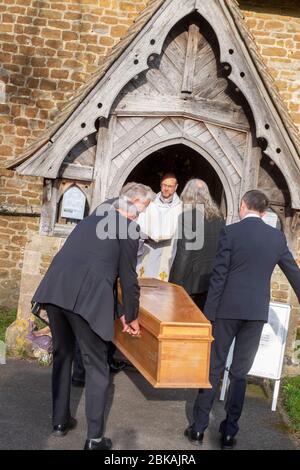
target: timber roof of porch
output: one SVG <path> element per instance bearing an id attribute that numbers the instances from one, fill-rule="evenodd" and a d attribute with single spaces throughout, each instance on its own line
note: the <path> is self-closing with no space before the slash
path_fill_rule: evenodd
<path id="1" fill-rule="evenodd" d="M 110 53 L 99 67 L 97 71 L 92 74 L 87 83 L 82 85 L 75 93 L 69 102 L 64 107 L 55 119 L 55 122 L 50 126 L 11 163 L 7 167 L 13 169 L 29 158 L 52 138 L 58 130 L 67 120 L 71 116 L 73 112 L 87 96 L 114 63 L 131 43 L 160 7 L 164 4 L 166 0 L 150 0 L 147 6 L 137 18 L 128 30 L 127 34 L 121 39 L 117 45 L 113 47 Z M 237 0 L 226 0 L 225 4 L 231 16 L 237 27 L 242 39 L 250 54 L 257 70 L 287 131 L 289 136 L 295 147 L 300 157 L 300 137 L 299 132 L 292 119 L 277 89 L 273 78 L 267 68 L 260 55 L 254 39 L 245 22 Z"/>

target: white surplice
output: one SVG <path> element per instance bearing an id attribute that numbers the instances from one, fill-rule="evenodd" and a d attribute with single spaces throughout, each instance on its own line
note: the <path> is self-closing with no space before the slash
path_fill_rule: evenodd
<path id="1" fill-rule="evenodd" d="M 137 272 L 139 277 L 152 277 L 166 281 L 168 279 L 172 261 L 174 257 L 174 249 L 175 235 L 178 224 L 178 218 L 182 210 L 182 204 L 177 194 L 174 194 L 171 202 L 164 201 L 161 197 L 161 193 L 158 193 L 154 201 L 150 203 L 145 212 L 140 214 L 137 222 L 140 226 L 142 233 L 149 237 L 143 246 L 143 253 L 138 256 Z"/>

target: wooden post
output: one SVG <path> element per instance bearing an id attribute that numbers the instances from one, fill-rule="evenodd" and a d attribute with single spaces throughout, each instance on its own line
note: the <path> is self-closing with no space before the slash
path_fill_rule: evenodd
<path id="1" fill-rule="evenodd" d="M 57 195 L 58 185 L 57 181 L 48 179 L 45 180 L 44 195 L 44 199 L 43 204 L 41 209 L 40 230 L 40 235 L 52 235 L 55 223 L 57 211 Z"/>
<path id="2" fill-rule="evenodd" d="M 262 157 L 262 153 L 261 148 L 257 146 L 253 146 L 251 133 L 249 131 L 248 135 L 247 148 L 244 160 L 243 170 L 242 181 L 240 192 L 240 200 L 244 194 L 249 190 L 257 188 L 260 163 Z"/>
<path id="3" fill-rule="evenodd" d="M 109 119 L 101 119 L 97 139 L 96 155 L 93 179 L 94 179 L 94 184 L 90 212 L 92 212 L 99 204 L 105 200 L 106 196 L 108 178 L 111 161 L 113 145 L 113 138 L 116 121 L 116 116 L 112 115 Z"/>

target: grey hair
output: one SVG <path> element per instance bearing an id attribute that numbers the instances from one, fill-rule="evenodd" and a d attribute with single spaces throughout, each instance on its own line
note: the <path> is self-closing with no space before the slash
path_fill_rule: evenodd
<path id="1" fill-rule="evenodd" d="M 129 182 L 121 189 L 120 196 L 125 197 L 129 200 L 138 199 L 142 202 L 148 201 L 152 201 L 154 199 L 155 195 L 155 194 L 150 187 L 140 183 L 133 182 Z"/>
<path id="2" fill-rule="evenodd" d="M 125 197 L 123 196 L 121 196 L 113 202 L 112 206 L 116 209 L 118 210 L 119 209 L 131 215 L 135 218 L 137 218 L 139 213 L 137 207 L 132 203 Z"/>
<path id="3" fill-rule="evenodd" d="M 212 198 L 207 185 L 203 180 L 194 178 L 188 181 L 185 186 L 181 194 L 180 198 L 182 201 L 184 206 L 188 205 L 194 208 L 198 205 L 204 205 L 204 215 L 207 219 L 211 219 L 217 217 L 221 217 L 220 211 L 218 207 Z"/>

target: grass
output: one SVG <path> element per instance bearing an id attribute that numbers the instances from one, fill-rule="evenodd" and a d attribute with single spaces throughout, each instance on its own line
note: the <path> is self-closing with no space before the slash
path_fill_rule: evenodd
<path id="1" fill-rule="evenodd" d="M 39 330 L 45 328 L 47 326 L 43 321 L 36 317 L 34 317 L 34 322 L 37 330 Z"/>
<path id="2" fill-rule="evenodd" d="M 292 426 L 295 432 L 300 435 L 300 375 L 295 377 L 285 378 L 282 391 L 283 393 L 283 404 L 288 415 Z"/>
<path id="3" fill-rule="evenodd" d="M 17 312 L 16 309 L 14 309 L 0 308 L 0 341 L 4 341 L 5 339 L 5 333 L 8 326 L 15 321 Z"/>

